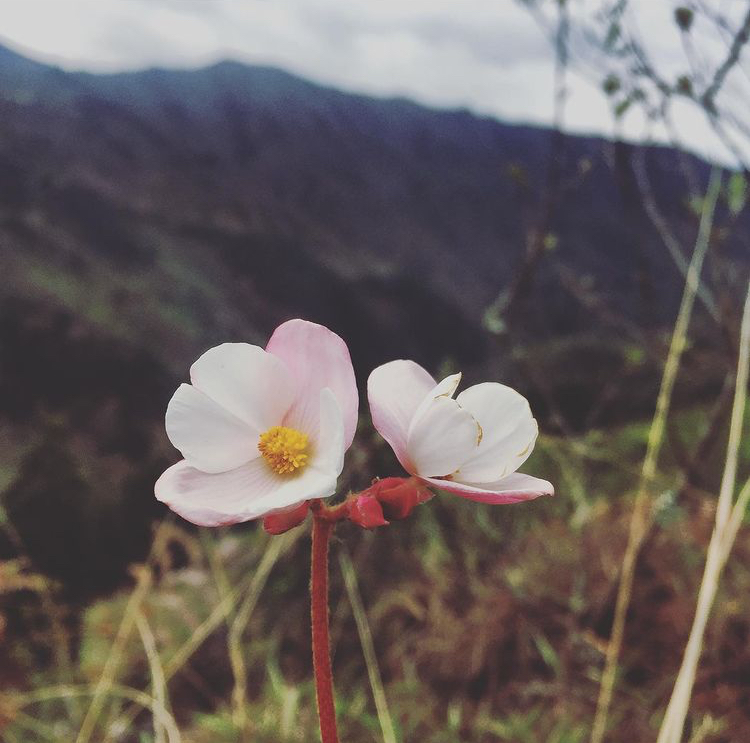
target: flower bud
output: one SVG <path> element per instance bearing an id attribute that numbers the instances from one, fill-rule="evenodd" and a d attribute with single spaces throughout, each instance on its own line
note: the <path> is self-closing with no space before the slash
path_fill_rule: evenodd
<path id="1" fill-rule="evenodd" d="M 301 524 L 306 519 L 309 508 L 308 502 L 304 501 L 303 503 L 269 513 L 263 519 L 263 527 L 266 532 L 272 535 L 278 535 L 284 533 Z"/>
<path id="2" fill-rule="evenodd" d="M 349 520 L 364 528 L 370 529 L 389 524 L 384 517 L 381 505 L 376 498 L 366 494 L 360 494 L 352 499 L 348 505 L 348 516 Z"/>
<path id="3" fill-rule="evenodd" d="M 389 477 L 377 481 L 364 493 L 377 499 L 381 506 L 385 517 L 392 520 L 397 520 L 406 518 L 416 506 L 429 500 L 433 495 L 427 488 L 414 478 L 407 478 Z"/>

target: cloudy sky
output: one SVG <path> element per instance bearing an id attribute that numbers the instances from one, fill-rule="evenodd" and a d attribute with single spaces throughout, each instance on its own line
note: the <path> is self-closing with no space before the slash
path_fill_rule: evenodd
<path id="1" fill-rule="evenodd" d="M 276 65 L 302 76 L 347 90 L 383 95 L 405 95 L 421 102 L 442 107 L 462 106 L 507 120 L 549 124 L 553 108 L 553 56 L 545 30 L 517 0 L 0 0 L 3 22 L 0 34 L 2 42 L 29 56 L 74 70 L 115 71 L 158 65 L 172 67 L 199 66 L 224 58 Z M 590 71 L 570 74 L 565 120 L 568 131 L 613 134 L 613 123 L 608 105 Z M 630 0 L 638 12 L 639 24 L 658 63 L 677 72 L 685 57 L 680 38 L 672 19 L 674 0 Z M 679 136 L 688 147 L 723 159 L 727 156 L 700 115 L 681 110 Z M 634 111 L 625 118 L 624 133 L 634 139 L 644 136 L 645 124 Z M 591 0 L 577 0 L 581 7 Z"/>

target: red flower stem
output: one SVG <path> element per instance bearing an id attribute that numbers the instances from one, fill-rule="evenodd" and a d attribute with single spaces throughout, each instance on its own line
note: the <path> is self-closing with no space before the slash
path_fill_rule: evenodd
<path id="1" fill-rule="evenodd" d="M 311 598 L 312 648 L 316 693 L 322 743 L 338 743 L 330 652 L 328 594 L 328 555 L 330 535 L 336 523 L 323 517 L 316 508 L 313 513 L 311 569 Z"/>

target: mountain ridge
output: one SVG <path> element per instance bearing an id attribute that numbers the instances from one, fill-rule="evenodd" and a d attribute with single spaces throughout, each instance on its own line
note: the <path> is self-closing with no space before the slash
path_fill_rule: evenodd
<path id="1" fill-rule="evenodd" d="M 356 354 L 365 370 L 388 354 L 411 354 L 432 367 L 447 358 L 471 365 L 492 363 L 482 316 L 527 261 L 529 232 L 537 228 L 553 147 L 551 130 L 500 122 L 462 110 L 435 110 L 401 98 L 383 99 L 338 91 L 272 67 L 256 67 L 229 60 L 193 70 L 149 70 L 101 74 L 70 72 L 32 62 L 34 75 L 15 74 L 24 57 L 0 52 L 0 245 L 10 260 L 17 283 L 33 294 L 134 343 L 144 343 L 171 368 L 180 369 L 199 349 L 229 337 L 263 338 L 282 318 L 301 313 L 355 336 L 359 332 L 373 339 Z M 627 193 L 628 163 L 616 174 L 618 158 L 627 160 L 631 147 L 597 138 L 566 137 L 555 167 L 572 171 L 577 184 L 559 197 L 550 226 L 549 249 L 540 258 L 514 327 L 528 340 L 602 331 L 602 324 L 561 280 L 561 268 L 579 278 L 634 323 L 671 322 L 683 282 L 652 226 Z M 672 151 L 659 146 L 645 151 L 662 210 L 677 235 L 688 245 L 697 224 Z M 699 181 L 707 178 L 707 164 L 687 157 Z M 136 318 L 146 305 L 152 308 L 145 324 Z"/>

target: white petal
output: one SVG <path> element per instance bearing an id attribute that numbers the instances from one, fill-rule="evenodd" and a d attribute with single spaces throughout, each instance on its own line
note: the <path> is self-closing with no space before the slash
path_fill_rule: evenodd
<path id="1" fill-rule="evenodd" d="M 237 467 L 259 456 L 257 447 L 259 432 L 226 410 L 202 392 L 189 384 L 181 384 L 169 402 L 166 414 L 166 431 L 171 442 L 193 467 L 208 473 L 223 472 Z"/>
<path id="2" fill-rule="evenodd" d="M 185 519 L 201 526 L 216 526 L 237 523 L 259 518 L 270 512 L 296 504 L 308 499 L 325 497 L 335 493 L 336 477 L 312 467 L 307 467 L 296 476 L 279 476 L 270 469 L 263 459 L 259 458 L 236 469 L 218 474 L 207 474 L 192 467 L 184 460 L 169 468 L 156 483 L 155 491 L 156 497 Z"/>
<path id="3" fill-rule="evenodd" d="M 206 351 L 192 366 L 190 372 L 193 385 L 256 430 L 263 432 L 275 425 L 281 424 L 295 397 L 296 387 L 290 371 L 282 360 L 259 347 L 244 343 L 226 343 Z"/>
<path id="4" fill-rule="evenodd" d="M 328 388 L 324 388 L 320 394 L 320 419 L 318 436 L 314 439 L 315 454 L 309 464 L 323 472 L 331 474 L 336 478 L 342 472 L 344 461 L 344 455 L 346 450 L 344 418 L 340 406 L 334 393 Z"/>
<path id="5" fill-rule="evenodd" d="M 418 408 L 435 385 L 435 381 L 427 371 L 413 361 L 405 360 L 396 360 L 380 366 L 371 373 L 368 380 L 368 397 L 373 425 L 383 438 L 389 443 L 401 464 L 407 471 L 412 472 L 414 468 L 407 455 L 407 443 L 409 426 Z"/>
<path id="6" fill-rule="evenodd" d="M 432 397 L 430 403 L 420 415 L 414 419 L 410 428 L 407 445 L 408 456 L 419 476 L 432 477 L 449 475 L 459 468 L 476 450 L 478 443 L 480 430 L 478 424 L 469 412 L 461 408 L 455 400 L 445 396 Z"/>
<path id="7" fill-rule="evenodd" d="M 517 470 L 532 452 L 538 432 L 537 424 L 531 413 L 527 399 L 511 388 L 498 383 L 489 382 L 473 386 L 458 395 L 457 402 L 474 416 L 482 428 L 482 438 L 478 448 L 471 458 L 463 463 L 453 478 L 464 482 L 485 483 L 495 481 Z"/>

